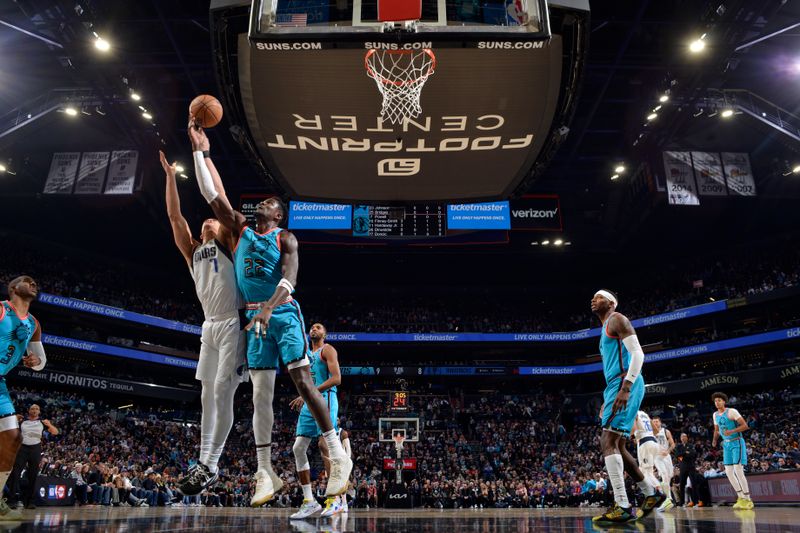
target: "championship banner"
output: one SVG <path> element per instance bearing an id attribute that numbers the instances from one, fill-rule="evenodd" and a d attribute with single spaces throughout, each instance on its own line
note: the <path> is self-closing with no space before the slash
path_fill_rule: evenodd
<path id="1" fill-rule="evenodd" d="M 691 156 L 695 172 L 699 194 L 703 196 L 727 196 L 727 189 L 722 164 L 719 154 L 706 152 L 691 152 Z"/>
<path id="2" fill-rule="evenodd" d="M 81 159 L 76 185 L 74 190 L 74 194 L 100 194 L 102 193 L 110 158 L 109 152 L 84 152 Z"/>
<path id="3" fill-rule="evenodd" d="M 676 205 L 700 205 L 691 162 L 691 157 L 690 152 L 664 151 L 663 156 L 667 187 L 667 192 L 669 204 Z"/>
<path id="4" fill-rule="evenodd" d="M 145 397 L 156 398 L 179 401 L 192 401 L 196 399 L 198 391 L 175 388 L 147 383 L 143 383 L 97 376 L 82 375 L 45 369 L 41 371 L 35 371 L 17 366 L 10 374 L 20 379 L 39 381 L 47 383 L 68 386 L 96 391 L 107 391 L 113 393 L 122 393 Z"/>
<path id="5" fill-rule="evenodd" d="M 48 175 L 43 192 L 45 194 L 71 194 L 73 187 L 80 159 L 80 152 L 61 152 L 59 153 L 54 153 Z"/>
<path id="6" fill-rule="evenodd" d="M 732 195 L 745 196 L 756 196 L 755 182 L 750 165 L 749 157 L 747 153 L 738 153 L 724 152 L 721 154 L 724 171 L 727 179 L 727 185 L 729 190 Z"/>
<path id="7" fill-rule="evenodd" d="M 110 165 L 107 182 L 104 194 L 112 195 L 123 194 L 132 194 L 136 177 L 136 173 L 138 158 L 138 151 L 132 150 L 121 150 L 112 152 Z"/>
<path id="8" fill-rule="evenodd" d="M 402 458 L 402 470 L 416 470 L 417 466 L 417 458 Z M 396 459 L 384 458 L 383 461 L 383 470 L 395 470 L 396 463 Z"/>

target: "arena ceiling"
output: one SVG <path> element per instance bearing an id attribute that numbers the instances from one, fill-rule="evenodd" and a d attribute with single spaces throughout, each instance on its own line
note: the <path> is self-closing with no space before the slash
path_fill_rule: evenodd
<path id="1" fill-rule="evenodd" d="M 589 57 L 577 109 L 568 137 L 551 164 L 529 192 L 559 194 L 572 216 L 573 231 L 592 236 L 595 225 L 612 226 L 606 211 L 620 201 L 626 187 L 624 180 L 610 181 L 614 166 L 623 161 L 631 169 L 644 160 L 657 164 L 660 150 L 678 146 L 719 150 L 731 145 L 752 153 L 761 174 L 777 180 L 787 163 L 800 159 L 800 144 L 744 116 L 725 123 L 705 113 L 695 116 L 711 90 L 736 88 L 752 91 L 790 112 L 798 112 L 800 89 L 800 28 L 794 28 L 736 51 L 739 46 L 800 21 L 800 1 L 771 0 L 756 3 L 740 0 L 720 2 L 626 0 L 611 2 L 593 2 Z M 13 193 L 22 196 L 40 191 L 50 162 L 50 153 L 69 145 L 90 147 L 110 138 L 152 154 L 159 147 L 188 160 L 185 130 L 188 103 L 195 94 L 219 92 L 212 68 L 208 3 L 189 0 L 163 2 L 156 0 L 110 2 L 95 0 L 19 0 L 0 4 L 0 45 L 5 52 L 0 60 L 0 117 L 6 122 L 59 87 L 91 94 L 78 121 L 65 121 L 63 114 L 53 113 L 0 138 L 0 161 L 10 161 L 17 174 Z M 234 193 L 273 187 L 245 157 L 224 122 L 211 133 L 217 163 Z M 702 54 L 689 54 L 688 43 L 705 32 L 708 46 Z M 102 55 L 94 48 L 94 32 L 111 42 L 111 52 Z M 654 122 L 644 120 L 668 89 L 670 96 Z M 161 195 L 160 179 L 146 191 L 153 198 Z M 130 101 L 131 89 L 143 96 L 140 102 Z M 150 120 L 142 119 L 140 104 L 154 117 Z M 141 199 L 156 218 L 163 214 Z M 152 172 L 161 173 L 153 159 Z"/>

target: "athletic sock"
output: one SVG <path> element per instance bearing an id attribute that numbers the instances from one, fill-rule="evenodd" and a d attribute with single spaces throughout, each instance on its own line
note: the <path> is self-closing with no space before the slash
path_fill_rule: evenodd
<path id="1" fill-rule="evenodd" d="M 11 471 L 7 471 L 5 472 L 0 472 L 0 494 L 2 494 L 3 490 L 5 487 L 7 480 L 10 475 Z"/>
<path id="2" fill-rule="evenodd" d="M 651 496 L 655 494 L 655 489 L 649 481 L 646 478 L 641 481 L 637 483 L 640 489 L 646 497 Z"/>
<path id="3" fill-rule="evenodd" d="M 326 443 L 330 454 L 330 458 L 339 458 L 346 457 L 346 454 L 339 438 L 337 434 L 335 429 L 331 429 L 323 434 Z"/>
<path id="4" fill-rule="evenodd" d="M 308 484 L 306 485 L 301 485 L 303 492 L 304 500 L 309 501 L 313 501 L 314 499 L 311 486 L 312 485 Z"/>
<path id="5" fill-rule="evenodd" d="M 263 446 L 256 446 L 257 455 L 258 469 L 260 470 L 264 470 L 268 472 L 272 471 L 271 460 L 271 443 Z"/>
<path id="6" fill-rule="evenodd" d="M 605 455 L 605 462 L 610 481 L 613 491 L 615 502 L 621 507 L 628 509 L 630 506 L 625 487 L 624 478 L 624 466 L 621 454 Z"/>

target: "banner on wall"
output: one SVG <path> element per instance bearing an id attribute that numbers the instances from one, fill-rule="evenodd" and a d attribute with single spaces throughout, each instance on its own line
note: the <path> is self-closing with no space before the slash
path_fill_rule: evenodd
<path id="1" fill-rule="evenodd" d="M 43 192 L 45 194 L 71 194 L 78 169 L 81 152 L 60 152 L 53 154 L 53 157 Z"/>
<path id="2" fill-rule="evenodd" d="M 100 194 L 102 193 L 109 164 L 110 152 L 84 152 L 82 155 L 74 192 L 74 194 Z"/>
<path id="3" fill-rule="evenodd" d="M 112 152 L 106 187 L 104 193 L 108 195 L 128 194 L 132 194 L 135 182 L 138 159 L 138 151 L 132 150 L 122 150 Z"/>
<path id="4" fill-rule="evenodd" d="M 719 153 L 701 152 L 691 152 L 691 156 L 695 172 L 696 183 L 698 188 L 698 193 L 702 196 L 726 196 L 728 193 L 721 159 Z"/>
<path id="5" fill-rule="evenodd" d="M 664 151 L 663 156 L 667 188 L 667 192 L 669 204 L 676 205 L 700 205 L 696 184 L 695 183 L 690 152 Z"/>
<path id="6" fill-rule="evenodd" d="M 727 179 L 727 186 L 731 195 L 746 196 L 756 196 L 755 180 L 750 165 L 749 157 L 747 153 L 741 153 L 723 152 L 721 155 L 724 171 Z"/>

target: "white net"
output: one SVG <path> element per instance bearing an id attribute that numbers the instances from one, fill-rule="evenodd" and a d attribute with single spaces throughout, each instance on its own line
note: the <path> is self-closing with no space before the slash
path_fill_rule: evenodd
<path id="1" fill-rule="evenodd" d="M 382 50 L 370 49 L 365 56 L 365 65 L 369 76 L 374 79 L 383 98 L 381 113 L 383 120 L 396 124 L 400 123 L 407 118 L 416 118 L 422 111 L 420 103 L 421 92 L 426 81 L 434 72 L 436 61 L 434 53 L 430 49 L 414 50 Z"/>

